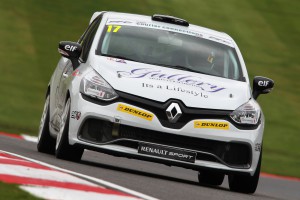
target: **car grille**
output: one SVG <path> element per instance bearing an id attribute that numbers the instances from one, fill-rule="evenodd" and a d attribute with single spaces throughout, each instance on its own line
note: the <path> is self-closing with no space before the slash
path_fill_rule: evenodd
<path id="1" fill-rule="evenodd" d="M 220 162 L 231 167 L 242 168 L 249 168 L 251 164 L 251 147 L 248 143 L 232 142 L 225 142 L 192 137 L 161 132 L 119 124 L 115 124 L 110 122 L 96 119 L 87 119 L 84 123 L 80 131 L 79 138 L 88 141 L 100 144 L 109 143 L 113 143 L 137 149 L 139 141 L 160 144 L 202 152 L 197 154 L 197 159 L 216 162 Z M 137 140 L 135 141 L 129 141 L 131 140 Z"/>
<path id="2" fill-rule="evenodd" d="M 160 122 L 163 126 L 168 128 L 179 129 L 186 125 L 189 122 L 196 119 L 218 119 L 229 120 L 229 115 L 232 111 L 217 110 L 198 108 L 190 108 L 186 106 L 182 101 L 175 99 L 170 99 L 163 103 L 143 98 L 135 96 L 122 92 L 118 92 L 122 101 L 124 102 L 144 109 L 150 111 L 156 115 Z M 178 119 L 176 123 L 171 123 L 168 119 L 166 112 L 169 105 L 174 102 L 174 103 L 178 103 L 182 111 L 182 116 Z"/>

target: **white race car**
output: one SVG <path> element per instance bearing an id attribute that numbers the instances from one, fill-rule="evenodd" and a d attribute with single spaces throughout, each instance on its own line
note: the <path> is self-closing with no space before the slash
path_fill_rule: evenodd
<path id="1" fill-rule="evenodd" d="M 92 17 L 88 27 L 77 43 L 65 41 L 59 43 L 58 51 L 62 56 L 52 76 L 47 90 L 45 104 L 41 120 L 37 147 L 40 152 L 55 154 L 57 158 L 79 161 L 85 148 L 113 155 L 146 160 L 173 166 L 178 166 L 199 171 L 198 179 L 201 184 L 218 185 L 222 184 L 225 175 L 229 176 L 230 190 L 247 193 L 254 193 L 258 184 L 262 153 L 262 143 L 264 127 L 264 116 L 256 99 L 261 94 L 269 93 L 275 84 L 272 80 L 264 77 L 254 77 L 252 90 L 243 58 L 234 40 L 227 34 L 190 24 L 186 20 L 164 15 L 146 16 L 112 12 L 96 12 Z"/>

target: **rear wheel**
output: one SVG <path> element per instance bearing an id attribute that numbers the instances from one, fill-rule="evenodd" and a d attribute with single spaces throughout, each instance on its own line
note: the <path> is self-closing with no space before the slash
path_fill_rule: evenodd
<path id="1" fill-rule="evenodd" d="M 50 136 L 49 127 L 49 111 L 50 99 L 50 95 L 48 94 L 46 99 L 45 102 L 43 112 L 40 123 L 38 137 L 37 149 L 38 151 L 43 153 L 54 154 L 55 152 L 55 139 Z"/>
<path id="2" fill-rule="evenodd" d="M 262 155 L 262 152 L 261 152 L 258 164 L 255 172 L 253 176 L 234 175 L 229 175 L 228 180 L 229 178 L 229 184 L 230 190 L 243 193 L 251 194 L 255 192 L 258 184 L 260 172 Z"/>
<path id="3" fill-rule="evenodd" d="M 217 186 L 221 185 L 223 183 L 224 177 L 225 175 L 222 173 L 209 171 L 203 170 L 198 173 L 198 179 L 200 184 L 210 185 Z"/>
<path id="4" fill-rule="evenodd" d="M 69 130 L 70 110 L 71 101 L 69 97 L 66 103 L 62 116 L 62 121 L 60 130 L 57 136 L 55 148 L 55 154 L 57 158 L 73 161 L 80 161 L 81 158 L 83 153 L 84 149 L 77 147 L 74 146 L 69 144 L 68 134 Z"/>

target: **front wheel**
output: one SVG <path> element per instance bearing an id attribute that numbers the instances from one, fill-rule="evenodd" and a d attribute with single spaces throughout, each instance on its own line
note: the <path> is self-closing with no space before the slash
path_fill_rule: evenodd
<path id="1" fill-rule="evenodd" d="M 50 118 L 49 114 L 50 96 L 48 93 L 46 100 L 45 101 L 43 112 L 40 123 L 38 136 L 37 149 L 40 152 L 50 154 L 54 154 L 55 152 L 55 139 L 50 136 L 49 127 L 49 118 Z"/>
<path id="2" fill-rule="evenodd" d="M 61 128 L 57 136 L 55 148 L 55 152 L 56 158 L 58 158 L 73 161 L 80 161 L 81 158 L 83 153 L 84 149 L 71 145 L 70 146 L 68 137 L 69 129 L 70 111 L 71 99 L 69 98 L 66 103 L 62 116 Z"/>
<path id="3" fill-rule="evenodd" d="M 255 172 L 253 176 L 234 175 L 229 175 L 229 184 L 230 190 L 243 193 L 251 194 L 255 192 L 258 184 L 260 174 L 261 162 L 262 157 L 262 153 L 261 151 L 259 161 Z"/>

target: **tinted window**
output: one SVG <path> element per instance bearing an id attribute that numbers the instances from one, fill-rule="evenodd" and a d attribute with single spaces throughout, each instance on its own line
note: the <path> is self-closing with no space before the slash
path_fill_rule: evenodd
<path id="1" fill-rule="evenodd" d="M 227 78 L 237 80 L 243 80 L 243 76 L 238 58 L 235 49 L 227 45 L 199 37 L 164 30 L 149 28 L 130 26 L 121 26 L 107 25 L 99 45 L 97 52 L 97 54 L 107 56 L 118 57 L 139 62 L 153 64 L 167 67 L 174 68 Z"/>

